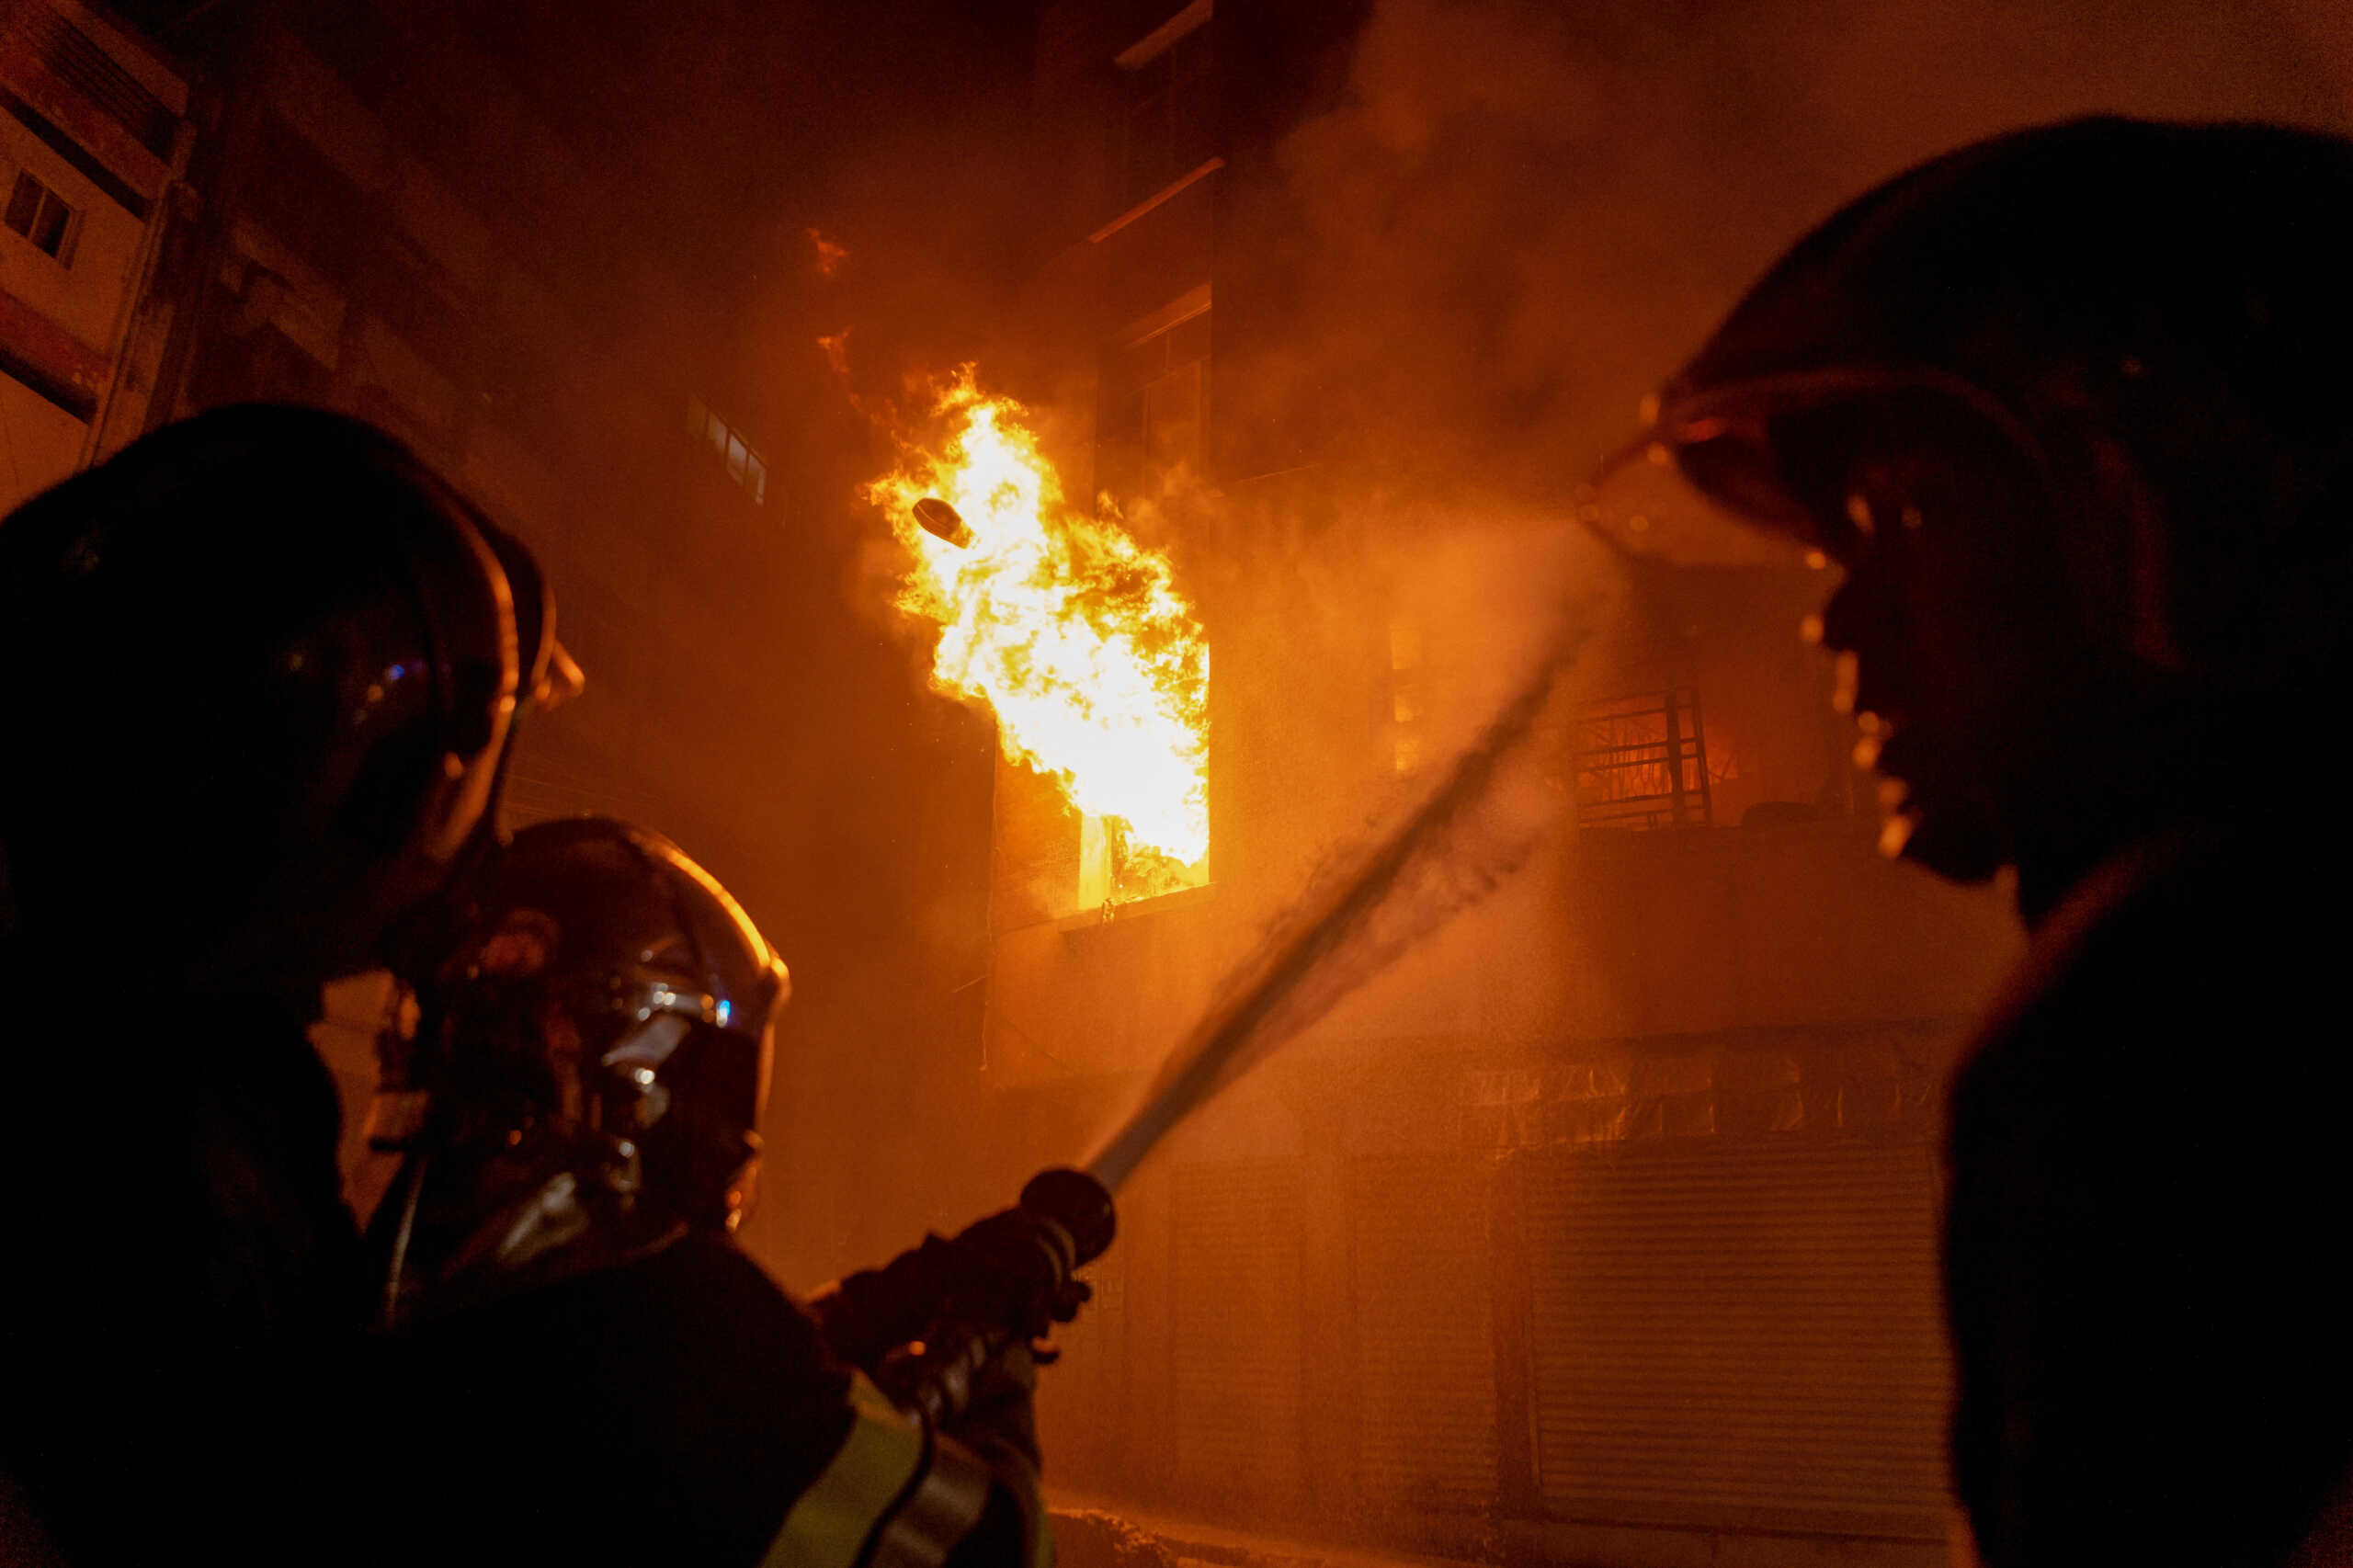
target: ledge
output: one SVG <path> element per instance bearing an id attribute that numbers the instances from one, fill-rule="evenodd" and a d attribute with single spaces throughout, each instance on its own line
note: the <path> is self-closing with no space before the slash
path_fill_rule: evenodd
<path id="1" fill-rule="evenodd" d="M 1087 236 L 1087 244 L 1098 244 L 1171 199 L 1194 184 L 1224 166 L 1224 158 L 1213 155 L 1154 194 L 1120 214 Z"/>
<path id="2" fill-rule="evenodd" d="M 1117 926 L 1126 926 L 1142 918 L 1164 915 L 1209 902 L 1216 892 L 1216 883 L 1212 881 L 1142 899 L 1111 903 L 1058 918 L 1053 924 L 1066 937 Z"/>

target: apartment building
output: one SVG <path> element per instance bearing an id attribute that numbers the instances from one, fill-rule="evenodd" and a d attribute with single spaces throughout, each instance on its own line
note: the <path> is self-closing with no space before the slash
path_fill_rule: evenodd
<path id="1" fill-rule="evenodd" d="M 79 469 L 112 431 L 142 427 L 161 343 L 133 334 L 134 308 L 149 285 L 172 199 L 191 145 L 188 83 L 172 63 L 133 30 L 69 0 L 11 0 L 0 8 L 0 510 Z"/>

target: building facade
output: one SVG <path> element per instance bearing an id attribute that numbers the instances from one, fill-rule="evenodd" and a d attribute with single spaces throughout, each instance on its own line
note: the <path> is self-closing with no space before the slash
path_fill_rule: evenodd
<path id="1" fill-rule="evenodd" d="M 135 307 L 150 286 L 175 187 L 183 175 L 190 142 L 188 84 L 176 66 L 133 29 L 67 0 L 12 0 L 0 9 L 0 199 L 6 199 L 5 233 L 0 233 L 0 511 L 83 467 L 119 431 L 142 428 L 159 343 L 133 332 Z"/>
<path id="2" fill-rule="evenodd" d="M 1943 1563 L 1945 1358 L 1935 1263 L 1937 1115 L 1958 1033 L 2012 949 L 2006 911 L 1877 859 L 1821 666 L 1790 633 L 1821 580 L 1763 570 L 1627 583 L 1539 727 L 1552 845 L 1483 907 L 1406 957 L 1176 1135 L 1121 1194 L 1122 1235 L 1041 1396 L 1053 1478 L 1075 1495 L 1161 1514 L 1506 1561 Z M 1038 381 L 1091 415 L 1055 455 L 1174 559 L 1212 651 L 1209 881 L 1187 892 L 1098 909 L 1079 896 L 1085 826 L 1038 780 L 999 765 L 984 1073 L 1008 1127 L 1004 1173 L 1084 1149 L 1134 1096 L 1231 964 L 1357 824 L 1421 790 L 1501 693 L 1498 630 L 1466 609 L 1444 535 L 1491 536 L 1479 519 L 1378 495 L 1344 472 L 1312 390 L 1320 346 L 1301 339 L 1283 229 L 1265 217 L 1295 195 L 1290 134 L 1340 91 L 1355 14 L 1255 0 L 1042 7 L 1037 103 L 1062 177 L 1033 333 L 1060 357 Z M 1542 551 L 1506 539 L 1506 562 Z"/>

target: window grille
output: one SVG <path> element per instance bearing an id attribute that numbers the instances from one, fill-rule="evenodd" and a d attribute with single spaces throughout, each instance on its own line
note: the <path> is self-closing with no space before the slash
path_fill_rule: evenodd
<path id="1" fill-rule="evenodd" d="M 1711 824 L 1711 801 L 1702 713 L 1695 688 L 1680 687 L 1586 704 L 1574 720 L 1572 769 L 1579 826 L 1637 828 L 1706 826 Z"/>

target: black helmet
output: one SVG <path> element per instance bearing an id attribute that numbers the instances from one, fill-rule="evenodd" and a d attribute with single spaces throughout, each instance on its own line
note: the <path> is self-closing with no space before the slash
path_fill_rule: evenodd
<path id="1" fill-rule="evenodd" d="M 665 837 L 615 820 L 591 817 L 549 821 L 518 831 L 459 892 L 464 925 L 438 972 L 420 986 L 421 1024 L 403 1085 L 417 1110 L 398 1198 L 379 1218 L 390 1317 L 410 1318 L 654 1250 L 693 1229 L 732 1230 L 752 1197 L 770 1068 L 773 1020 L 790 992 L 788 971 L 726 891 Z"/>
<path id="2" fill-rule="evenodd" d="M 2094 119 L 2003 136 L 1927 162 L 1853 201 L 1787 253 L 1656 396 L 1643 443 L 1718 505 L 1814 545 L 1842 514 L 1844 459 L 1874 423 L 1895 417 L 1979 459 L 1998 448 L 2039 492 L 2086 568 L 2131 579 L 2183 662 L 2238 660 L 2255 683 L 2337 641 L 2353 501 L 2353 142 L 2323 133 L 2257 124 L 2187 125 Z"/>
<path id="3" fill-rule="evenodd" d="M 0 699 L 14 742 L 0 778 L 0 843 L 17 937 L 62 959 L 109 950 L 127 937 L 176 955 L 206 983 L 300 988 L 370 963 L 388 927 L 442 885 L 487 820 L 518 701 L 555 656 L 545 587 L 524 552 L 394 439 L 358 421 L 308 408 L 252 404 L 217 410 L 164 428 L 20 506 L 0 525 Z"/>

